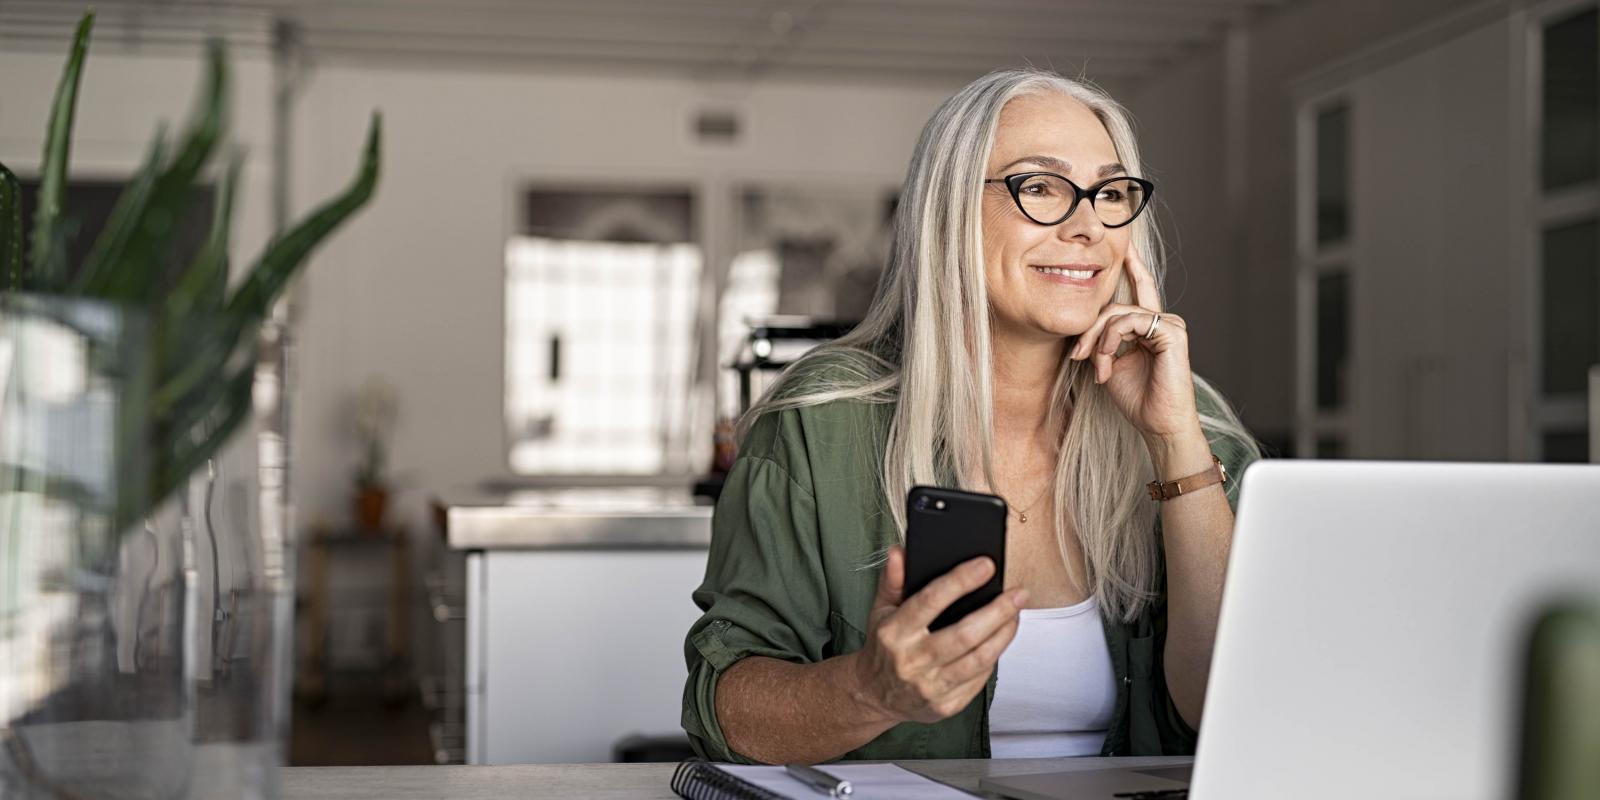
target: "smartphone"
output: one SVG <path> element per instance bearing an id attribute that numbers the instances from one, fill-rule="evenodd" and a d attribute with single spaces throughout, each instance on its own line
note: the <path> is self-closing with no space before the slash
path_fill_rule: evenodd
<path id="1" fill-rule="evenodd" d="M 907 495 L 906 568 L 904 598 L 910 597 L 936 579 L 962 563 L 980 556 L 990 556 L 996 568 L 993 576 L 987 583 L 956 601 L 939 615 L 930 626 L 930 630 L 938 630 L 954 623 L 997 598 L 1003 590 L 1007 512 L 1006 502 L 998 496 L 936 487 L 916 486 Z"/>

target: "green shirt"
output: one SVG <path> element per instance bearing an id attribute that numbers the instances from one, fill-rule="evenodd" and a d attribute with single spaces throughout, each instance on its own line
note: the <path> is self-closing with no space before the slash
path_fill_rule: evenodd
<path id="1" fill-rule="evenodd" d="M 893 405 L 840 401 L 763 415 L 749 431 L 716 506 L 706 576 L 692 600 L 705 612 L 689 631 L 685 647 L 688 671 L 681 722 L 698 754 L 711 760 L 750 762 L 728 747 L 715 714 L 714 691 L 722 672 L 747 655 L 766 656 L 799 663 L 813 663 L 861 649 L 881 568 L 862 567 L 900 539 L 883 497 L 881 467 Z M 1162 663 L 1166 628 L 1165 590 L 1140 618 L 1130 623 L 1102 618 L 1117 685 L 1116 709 L 1101 754 L 1109 756 L 1193 754 L 1197 734 L 1180 717 L 1167 690 Z M 993 674 L 984 693 L 958 714 L 934 724 L 900 723 L 842 758 L 868 760 L 989 757 L 988 711 L 996 688 Z M 1237 441 L 1208 432 L 1214 450 L 1229 470 L 1229 503 L 1237 497 L 1237 482 L 1249 457 Z"/>

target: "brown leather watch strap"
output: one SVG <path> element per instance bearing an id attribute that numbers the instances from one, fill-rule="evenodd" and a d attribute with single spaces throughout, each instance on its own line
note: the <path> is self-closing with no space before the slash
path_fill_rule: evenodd
<path id="1" fill-rule="evenodd" d="M 1213 466 L 1205 471 L 1168 482 L 1155 481 L 1146 485 L 1152 500 L 1161 501 L 1172 499 L 1215 484 L 1225 484 L 1228 479 L 1226 468 L 1217 456 L 1213 453 Z"/>

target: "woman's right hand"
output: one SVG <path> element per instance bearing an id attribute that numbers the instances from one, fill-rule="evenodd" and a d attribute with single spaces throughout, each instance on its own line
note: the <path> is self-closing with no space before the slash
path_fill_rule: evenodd
<path id="1" fill-rule="evenodd" d="M 856 677 L 865 701 L 893 723 L 912 721 L 930 724 L 957 714 L 983 689 L 1000 656 L 1014 637 L 1027 591 L 1020 589 L 1004 592 L 992 602 L 942 630 L 930 633 L 929 626 L 946 607 L 985 584 L 993 574 L 995 563 L 986 556 L 965 562 L 904 600 L 904 550 L 897 546 L 890 550 L 869 617 L 865 647 L 857 653 Z"/>

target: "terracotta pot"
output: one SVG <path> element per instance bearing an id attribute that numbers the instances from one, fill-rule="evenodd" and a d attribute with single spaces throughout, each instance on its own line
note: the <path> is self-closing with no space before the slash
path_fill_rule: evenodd
<path id="1" fill-rule="evenodd" d="M 357 527 L 367 532 L 374 533 L 381 532 L 387 505 L 388 493 L 387 488 L 367 486 L 359 488 L 354 499 L 354 514 Z"/>

